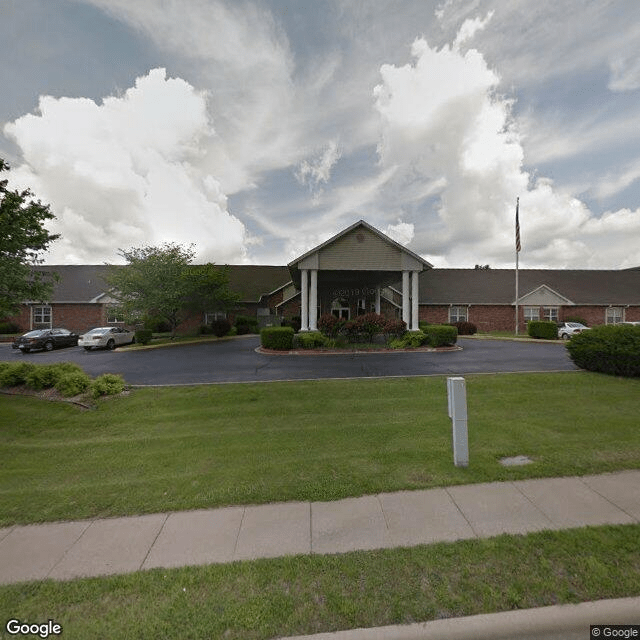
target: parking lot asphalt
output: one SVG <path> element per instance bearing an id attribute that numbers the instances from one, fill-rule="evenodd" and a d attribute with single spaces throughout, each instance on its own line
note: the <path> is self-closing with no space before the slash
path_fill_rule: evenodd
<path id="1" fill-rule="evenodd" d="M 0 345 L 0 360 L 11 361 L 22 360 L 37 363 L 70 361 L 79 364 L 88 374 L 95 376 L 108 372 L 122 375 L 129 385 L 169 385 L 236 382 L 256 382 L 337 378 L 404 377 L 431 375 L 461 375 L 477 373 L 571 371 L 576 369 L 562 344 L 459 338 L 460 349 L 455 351 L 384 352 L 330 354 L 267 354 L 258 352 L 259 336 L 250 336 L 230 340 L 143 350 L 89 351 L 75 347 L 46 352 L 21 353 L 7 344 Z"/>

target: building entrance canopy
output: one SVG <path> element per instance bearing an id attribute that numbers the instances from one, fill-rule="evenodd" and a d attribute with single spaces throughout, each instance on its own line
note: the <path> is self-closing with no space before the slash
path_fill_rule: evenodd
<path id="1" fill-rule="evenodd" d="M 301 293 L 301 331 L 316 330 L 318 314 L 331 312 L 332 302 L 337 299 L 365 301 L 366 307 L 373 306 L 376 312 L 380 314 L 380 302 L 382 289 L 402 280 L 402 319 L 407 323 L 407 327 L 414 330 L 418 328 L 418 274 L 432 265 L 362 220 L 289 264 L 292 280 Z"/>

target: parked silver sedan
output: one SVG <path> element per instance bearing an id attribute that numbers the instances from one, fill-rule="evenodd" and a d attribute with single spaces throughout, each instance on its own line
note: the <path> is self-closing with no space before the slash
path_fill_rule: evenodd
<path id="1" fill-rule="evenodd" d="M 135 337 L 134 333 L 126 329 L 119 327 L 97 327 L 79 337 L 78 345 L 84 347 L 85 351 L 95 348 L 105 348 L 111 350 L 119 346 L 135 342 Z"/>

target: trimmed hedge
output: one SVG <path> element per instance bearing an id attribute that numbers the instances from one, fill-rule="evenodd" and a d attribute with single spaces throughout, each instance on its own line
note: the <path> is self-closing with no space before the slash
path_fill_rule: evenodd
<path id="1" fill-rule="evenodd" d="M 275 350 L 291 350 L 293 346 L 294 329 L 290 327 L 265 327 L 260 333 L 262 347 Z"/>
<path id="2" fill-rule="evenodd" d="M 527 327 L 528 335 L 533 338 L 544 339 L 558 339 L 558 326 L 555 322 L 547 321 L 529 321 Z"/>
<path id="3" fill-rule="evenodd" d="M 456 327 L 449 325 L 428 325 L 422 330 L 427 339 L 427 343 L 432 347 L 450 346 L 455 345 L 457 341 L 458 331 Z"/>
<path id="4" fill-rule="evenodd" d="M 603 325 L 594 327 L 573 336 L 566 346 L 572 360 L 578 367 L 592 371 L 613 375 L 632 377 L 640 376 L 640 326 L 626 325 Z"/>

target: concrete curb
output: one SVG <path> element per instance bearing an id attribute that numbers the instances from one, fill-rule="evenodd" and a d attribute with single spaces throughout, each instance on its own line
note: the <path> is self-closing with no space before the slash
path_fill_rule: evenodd
<path id="1" fill-rule="evenodd" d="M 285 638 L 281 640 L 515 640 L 587 640 L 590 636 L 590 625 L 603 625 L 640 624 L 640 597 L 633 597 L 567 605 L 558 605 L 533 609 L 503 612 L 405 625 L 399 625 L 367 629 L 358 629 Z"/>

